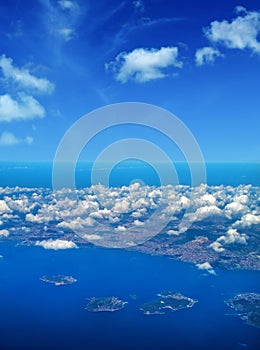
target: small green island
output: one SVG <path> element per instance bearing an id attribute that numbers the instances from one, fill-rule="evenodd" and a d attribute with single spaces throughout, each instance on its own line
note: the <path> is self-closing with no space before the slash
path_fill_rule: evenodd
<path id="1" fill-rule="evenodd" d="M 150 302 L 148 302 L 142 305 L 140 309 L 145 315 L 164 314 L 168 310 L 172 312 L 182 309 L 194 307 L 192 306 L 198 301 L 182 295 L 183 294 L 171 292 L 163 292 L 156 295 L 159 297 L 157 299 Z"/>
<path id="2" fill-rule="evenodd" d="M 116 297 L 93 297 L 87 300 L 90 300 L 85 309 L 90 312 L 112 312 L 117 311 L 124 308 L 127 303 L 127 302 L 121 300 Z"/>
<path id="3" fill-rule="evenodd" d="M 235 297 L 225 301 L 226 304 L 230 307 L 236 311 L 237 315 L 249 325 L 254 326 L 260 328 L 260 293 L 245 293 L 241 294 L 237 294 Z"/>
<path id="4" fill-rule="evenodd" d="M 40 280 L 47 283 L 53 284 L 56 286 L 62 286 L 72 284 L 76 282 L 77 280 L 71 276 L 63 275 L 54 275 L 52 276 L 44 276 L 40 277 Z"/>

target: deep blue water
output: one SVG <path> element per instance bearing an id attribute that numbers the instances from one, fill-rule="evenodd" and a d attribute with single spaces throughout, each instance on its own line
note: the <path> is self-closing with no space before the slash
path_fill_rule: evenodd
<path id="1" fill-rule="evenodd" d="M 50 251 L 35 247 L 17 246 L 10 242 L 0 244 L 0 249 L 4 257 L 0 265 L 0 307 L 1 311 L 0 324 L 1 335 L 0 342 L 1 349 L 209 349 L 241 349 L 245 343 L 248 349 L 256 349 L 259 338 L 259 329 L 245 325 L 239 318 L 226 315 L 230 310 L 222 301 L 237 292 L 259 291 L 259 273 L 250 271 L 217 271 L 217 276 L 204 275 L 193 266 L 163 257 L 157 257 L 134 252 L 96 248 L 83 248 L 65 251 Z M 178 291 L 200 301 L 192 308 L 165 315 L 144 316 L 138 309 L 143 302 L 151 300 L 162 290 Z M 110 296 L 115 295 L 130 302 L 124 309 L 114 313 L 90 313 L 85 310 L 86 298 L 94 296 Z M 55 287 L 39 280 L 39 275 L 61 273 L 74 275 L 78 280 L 77 284 L 61 287 Z M 137 300 L 130 299 L 129 294 L 137 294 Z"/>
<path id="2" fill-rule="evenodd" d="M 17 246 L 15 242 L 9 242 L 2 240 L 0 244 L 0 254 L 4 256 L 0 261 L 0 349 L 161 349 L 244 349 L 257 349 L 260 342 L 260 330 L 247 325 L 237 317 L 229 315 L 233 312 L 224 304 L 224 300 L 237 293 L 248 292 L 260 292 L 259 271 L 217 271 L 217 276 L 205 275 L 192 265 L 180 262 L 164 257 L 151 256 L 140 253 L 114 249 L 94 248 L 82 248 L 63 251 L 52 251 L 37 247 Z M 51 164 L 21 164 L 5 163 L 0 165 L 0 186 L 51 186 Z M 208 164 L 208 183 L 212 185 L 223 184 L 235 185 L 251 183 L 255 185 L 260 185 L 258 164 L 239 164 Z M 177 291 L 200 301 L 192 308 L 165 315 L 144 316 L 139 309 L 141 304 L 154 299 L 157 293 L 164 290 Z M 90 313 L 85 310 L 86 298 L 94 296 L 111 296 L 113 295 L 130 302 L 124 309 L 114 313 Z M 111 174 L 111 185 L 128 184 L 132 179 L 141 178 L 148 184 L 157 184 L 158 180 L 150 167 L 130 168 L 121 166 Z M 76 277 L 78 282 L 70 286 L 56 287 L 40 281 L 38 277 L 48 274 L 67 274 Z M 78 186 L 83 186 L 89 183 L 89 170 L 83 165 L 77 176 Z M 182 183 L 190 182 L 183 165 L 178 165 Z M 137 300 L 130 299 L 130 294 L 137 294 Z"/>

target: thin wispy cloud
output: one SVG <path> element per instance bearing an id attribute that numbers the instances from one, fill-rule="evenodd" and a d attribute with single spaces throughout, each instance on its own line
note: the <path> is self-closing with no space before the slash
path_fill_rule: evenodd
<path id="1" fill-rule="evenodd" d="M 45 10 L 43 17 L 43 21 L 49 35 L 61 40 L 67 42 L 71 40 L 76 37 L 77 33 L 78 20 L 81 14 L 81 9 L 79 5 L 76 1 L 66 0 L 61 0 L 55 3 L 48 0 L 40 0 Z"/>
<path id="2" fill-rule="evenodd" d="M 30 145 L 33 141 L 33 138 L 29 136 L 23 139 L 17 137 L 11 132 L 4 131 L 0 136 L 0 146 L 12 146 L 23 143 Z"/>
<path id="3" fill-rule="evenodd" d="M 135 9 L 140 12 L 143 13 L 145 10 L 145 6 L 143 1 L 141 0 L 134 0 L 132 3 Z"/>
<path id="4" fill-rule="evenodd" d="M 9 80 L 14 83 L 17 83 L 19 87 L 27 89 L 35 90 L 35 91 L 40 93 L 49 94 L 53 92 L 54 88 L 54 84 L 49 81 L 49 80 L 45 78 L 41 78 L 37 77 L 30 72 L 27 68 L 19 68 L 13 64 L 13 58 L 7 57 L 3 54 L 0 58 L 0 66 L 3 76 L 5 80 Z"/>

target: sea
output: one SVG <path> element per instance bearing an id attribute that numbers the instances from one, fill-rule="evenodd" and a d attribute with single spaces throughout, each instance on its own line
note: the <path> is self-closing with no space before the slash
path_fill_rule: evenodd
<path id="1" fill-rule="evenodd" d="M 216 275 L 212 275 L 199 270 L 193 265 L 165 257 L 148 255 L 139 252 L 108 248 L 94 247 L 53 251 L 34 246 L 21 245 L 17 242 L 1 239 L 0 244 L 0 339 L 0 350 L 41 349 L 107 349 L 177 349 L 203 350 L 214 349 L 260 349 L 260 329 L 246 324 L 223 302 L 238 293 L 251 292 L 260 292 L 259 271 L 231 270 L 216 270 Z M 52 187 L 52 163 L 17 163 L 7 162 L 0 164 L 0 186 L 43 187 Z M 237 186 L 241 184 L 249 184 L 260 186 L 260 165 L 256 163 L 207 163 L 207 184 L 212 185 L 224 185 Z M 162 315 L 144 315 L 139 308 L 144 303 L 155 299 L 160 291 L 175 291 L 199 301 L 193 307 Z M 122 163 L 110 173 L 110 186 L 125 186 L 137 179 L 149 185 L 159 186 L 159 179 L 150 165 L 132 162 L 131 166 Z M 128 302 L 124 309 L 114 312 L 90 313 L 85 308 L 89 298 L 115 296 Z M 57 287 L 40 280 L 41 275 L 69 274 L 78 280 L 75 284 Z M 77 187 L 90 186 L 90 164 L 79 164 L 76 173 Z M 185 164 L 176 164 L 181 184 L 189 184 L 190 178 Z"/>

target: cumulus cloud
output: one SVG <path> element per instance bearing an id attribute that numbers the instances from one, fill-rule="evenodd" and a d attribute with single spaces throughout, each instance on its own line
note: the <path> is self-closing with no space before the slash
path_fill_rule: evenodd
<path id="1" fill-rule="evenodd" d="M 204 270 L 208 272 L 210 274 L 216 275 L 216 274 L 213 268 L 210 264 L 209 262 L 203 262 L 205 263 L 200 263 L 196 264 L 197 268 L 200 270 Z"/>
<path id="2" fill-rule="evenodd" d="M 241 50 L 248 49 L 257 54 L 260 54 L 260 43 L 259 39 L 260 29 L 260 11 L 248 11 L 243 7 L 240 6 L 235 9 L 238 14 L 235 18 L 230 21 L 225 20 L 221 21 L 216 20 L 212 22 L 209 27 L 205 29 L 205 34 L 209 41 L 217 44 L 221 44 L 227 48 L 232 49 L 239 49 Z"/>
<path id="3" fill-rule="evenodd" d="M 168 236 L 169 235 L 176 235 L 176 236 L 180 234 L 180 232 L 175 230 L 171 230 L 173 229 L 167 231 Z"/>
<path id="4" fill-rule="evenodd" d="M 208 63 L 214 63 L 217 57 L 223 57 L 223 56 L 218 49 L 211 47 L 204 47 L 196 50 L 195 57 L 195 59 L 196 65 L 201 66 Z"/>
<path id="5" fill-rule="evenodd" d="M 48 80 L 44 78 L 39 78 L 30 73 L 28 69 L 24 68 L 19 68 L 13 65 L 13 61 L 12 58 L 9 58 L 4 55 L 0 56 L 0 67 L 2 71 L 3 75 L 5 79 L 9 79 L 16 83 L 23 88 L 27 88 L 35 90 L 41 93 L 52 93 L 54 89 L 54 84 Z"/>
<path id="6" fill-rule="evenodd" d="M 122 232 L 126 231 L 126 227 L 122 225 L 120 225 L 114 229 L 116 233 L 117 232 Z"/>
<path id="7" fill-rule="evenodd" d="M 7 204 L 5 200 L 0 200 L 0 214 L 9 213 L 11 212 L 11 210 Z"/>
<path id="8" fill-rule="evenodd" d="M 214 219 L 212 218 L 223 216 L 223 214 L 222 210 L 215 205 L 211 205 L 207 206 L 203 206 L 198 208 L 195 213 L 187 214 L 187 216 L 189 216 L 192 221 L 202 221 L 208 219 Z"/>
<path id="9" fill-rule="evenodd" d="M 57 250 L 70 249 L 74 248 L 78 248 L 76 244 L 74 242 L 66 240 L 59 239 L 53 240 L 54 239 L 50 239 L 48 240 L 36 241 L 35 245 L 43 247 L 44 249 Z"/>
<path id="10" fill-rule="evenodd" d="M 237 232 L 237 229 L 229 228 L 225 235 L 221 235 L 217 240 L 210 245 L 211 248 L 217 252 L 221 252 L 225 250 L 223 246 L 232 244 L 236 243 L 237 244 L 247 244 L 247 241 L 248 237 L 246 234 Z"/>
<path id="11" fill-rule="evenodd" d="M 13 133 L 9 132 L 3 132 L 0 136 L 0 146 L 12 146 L 21 143 L 31 144 L 33 142 L 33 138 L 28 136 L 24 139 L 17 138 Z"/>
<path id="12" fill-rule="evenodd" d="M 220 236 L 218 239 L 219 242 L 225 244 L 231 244 L 235 243 L 242 244 L 246 244 L 248 236 L 245 234 L 240 234 L 236 229 L 230 228 L 224 236 Z"/>
<path id="13" fill-rule="evenodd" d="M 228 218 L 230 218 L 240 216 L 245 213 L 249 211 L 249 209 L 246 205 L 239 203 L 241 202 L 234 201 L 232 202 L 227 204 L 225 208 L 225 213 Z"/>
<path id="14" fill-rule="evenodd" d="M 134 220 L 133 224 L 136 226 L 143 226 L 144 224 L 145 223 L 139 220 Z"/>
<path id="15" fill-rule="evenodd" d="M 8 237 L 9 235 L 9 231 L 6 229 L 2 229 L 4 230 L 0 230 L 0 238 L 3 237 Z"/>
<path id="16" fill-rule="evenodd" d="M 45 111 L 43 107 L 36 99 L 31 96 L 21 93 L 15 99 L 8 94 L 0 95 L 0 122 L 8 122 L 24 120 L 31 120 L 37 118 L 43 118 L 45 115 Z"/>
<path id="17" fill-rule="evenodd" d="M 122 52 L 118 54 L 115 60 L 105 65 L 106 69 L 114 72 L 116 80 L 122 83 L 126 83 L 127 81 L 132 80 L 139 83 L 143 83 L 152 80 L 164 78 L 169 74 L 165 70 L 170 67 L 182 68 L 183 64 L 182 62 L 178 60 L 178 47 L 161 47 L 159 50 L 154 48 L 150 49 L 139 48 L 135 49 L 131 52 Z"/>
<path id="18" fill-rule="evenodd" d="M 129 210 L 130 204 L 127 200 L 123 199 L 124 200 L 117 200 L 117 201 L 114 206 L 113 209 L 114 212 L 119 213 L 127 213 Z"/>
<path id="19" fill-rule="evenodd" d="M 84 230 L 84 228 L 94 226 L 96 223 L 97 222 L 90 217 L 88 217 L 83 219 L 79 217 L 75 218 L 75 219 L 67 221 L 63 221 L 57 225 L 58 227 L 71 229 L 72 230 Z"/>
<path id="20" fill-rule="evenodd" d="M 233 225 L 234 227 L 243 228 L 249 228 L 253 225 L 259 225 L 260 227 L 260 215 L 257 215 L 249 213 L 243 216 L 242 216 L 241 220 L 236 221 Z"/>
<path id="21" fill-rule="evenodd" d="M 225 249 L 223 248 L 221 243 L 217 241 L 216 241 L 212 243 L 211 242 L 210 246 L 215 252 L 219 253 L 224 251 Z"/>
<path id="22" fill-rule="evenodd" d="M 130 239 L 133 243 L 136 237 L 144 236 L 154 230 L 156 234 L 161 232 L 173 237 L 183 234 L 194 222 L 194 229 L 199 231 L 202 236 L 206 231 L 206 223 L 211 225 L 210 230 L 216 223 L 220 233 L 210 247 L 215 251 L 219 253 L 231 248 L 233 244 L 246 244 L 256 232 L 260 224 L 260 212 L 259 205 L 260 191 L 258 187 L 243 185 L 238 187 L 226 186 L 212 186 L 202 185 L 192 188 L 188 186 L 163 186 L 156 188 L 152 186 L 135 185 L 112 188 L 100 185 L 93 186 L 75 191 L 77 195 L 82 200 L 77 201 L 70 195 L 75 194 L 71 189 L 62 189 L 54 193 L 50 190 L 23 188 L 0 188 L 0 221 L 9 227 L 20 228 L 16 225 L 21 221 L 20 227 L 23 231 L 24 220 L 30 223 L 29 228 L 37 227 L 37 232 L 44 232 L 47 222 L 50 229 L 53 225 L 62 235 L 68 234 L 65 230 L 73 231 L 79 233 L 81 237 L 93 242 L 97 241 L 104 242 L 107 236 L 110 240 Z M 157 215 L 151 230 L 147 232 L 148 222 L 153 213 Z M 165 218 L 169 219 L 167 227 L 161 225 Z M 214 228 L 212 235 L 218 234 Z"/>

